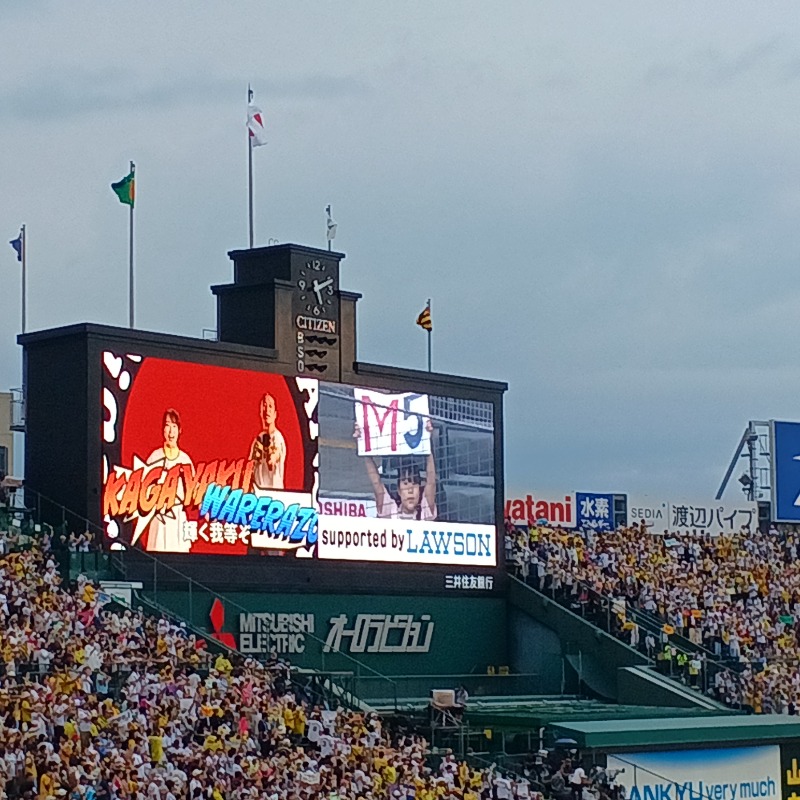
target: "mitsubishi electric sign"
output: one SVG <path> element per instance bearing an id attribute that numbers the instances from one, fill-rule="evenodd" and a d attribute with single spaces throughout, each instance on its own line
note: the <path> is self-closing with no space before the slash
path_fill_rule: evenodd
<path id="1" fill-rule="evenodd" d="M 620 781 L 628 788 L 627 799 L 633 800 L 782 800 L 780 754 L 778 746 L 736 748 L 624 754 L 607 757 L 608 769 L 625 769 Z"/>
<path id="2" fill-rule="evenodd" d="M 410 654 L 429 653 L 435 625 L 429 614 L 422 614 L 418 620 L 413 614 L 357 614 L 351 619 L 347 614 L 325 615 L 321 630 L 317 631 L 318 623 L 314 614 L 288 613 L 239 613 L 239 650 L 244 654 L 266 655 L 273 651 L 282 655 L 295 655 L 305 652 L 307 634 L 325 634 L 323 653 L 342 652 L 353 655 L 363 653 Z"/>
<path id="3" fill-rule="evenodd" d="M 353 658 L 384 674 L 399 669 L 405 674 L 432 675 L 465 674 L 474 671 L 477 664 L 508 664 L 508 656 L 505 628 L 506 602 L 485 589 L 465 592 L 491 576 L 456 573 L 446 576 L 457 580 L 458 591 L 451 591 L 450 596 L 319 594 L 312 591 L 295 594 L 255 592 L 232 592 L 223 603 L 218 597 L 209 607 L 201 603 L 193 603 L 194 623 L 208 630 L 213 638 L 246 656 L 264 658 L 274 652 L 302 669 L 353 670 Z M 165 605 L 185 604 L 185 595 L 178 591 L 167 596 Z M 463 645 L 470 641 L 483 642 L 477 662 L 475 650 Z"/>
<path id="4" fill-rule="evenodd" d="M 774 521 L 796 523 L 800 522 L 800 423 L 791 422 L 771 421 L 772 479 L 772 512 Z"/>

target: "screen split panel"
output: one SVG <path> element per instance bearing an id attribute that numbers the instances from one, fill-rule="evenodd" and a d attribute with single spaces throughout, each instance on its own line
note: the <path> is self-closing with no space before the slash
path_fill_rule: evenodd
<path id="1" fill-rule="evenodd" d="M 102 511 L 108 542 L 113 547 L 138 547 L 153 552 L 238 555 L 267 552 L 288 557 L 324 560 L 490 567 L 497 565 L 497 537 L 495 521 L 495 435 L 492 403 L 412 392 L 395 392 L 320 382 L 314 379 L 105 351 L 102 369 Z"/>

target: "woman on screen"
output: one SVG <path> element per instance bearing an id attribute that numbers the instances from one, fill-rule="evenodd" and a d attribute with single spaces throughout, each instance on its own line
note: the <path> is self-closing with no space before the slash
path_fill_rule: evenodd
<path id="1" fill-rule="evenodd" d="M 418 465 L 412 457 L 407 460 L 401 457 L 395 494 L 390 493 L 384 484 L 375 462 L 371 456 L 364 456 L 367 474 L 371 482 L 376 502 L 378 518 L 431 521 L 436 519 L 436 472 L 434 454 L 434 428 L 429 418 L 426 423 L 426 428 L 431 434 L 431 449 L 426 462 L 426 478 L 423 482 Z M 360 438 L 360 428 L 356 425 L 353 438 Z"/>
<path id="2" fill-rule="evenodd" d="M 191 546 L 191 539 L 183 537 L 183 524 L 186 519 L 183 503 L 185 496 L 185 487 L 181 479 L 174 506 L 157 512 L 147 528 L 147 539 L 146 550 L 153 552 L 176 552 L 189 553 Z M 179 414 L 173 407 L 164 411 L 163 422 L 163 445 L 151 453 L 147 460 L 147 465 L 159 465 L 163 471 L 159 483 L 163 482 L 164 478 L 169 470 L 176 465 L 185 464 L 194 469 L 190 456 L 181 450 L 178 442 L 181 431 L 181 423 Z"/>

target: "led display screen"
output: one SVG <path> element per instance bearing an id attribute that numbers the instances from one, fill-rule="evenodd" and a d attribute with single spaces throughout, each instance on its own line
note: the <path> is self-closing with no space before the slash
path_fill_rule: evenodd
<path id="1" fill-rule="evenodd" d="M 105 351 L 102 360 L 102 511 L 108 543 L 113 547 L 137 547 L 152 552 L 233 555 L 260 553 L 323 560 L 478 566 L 496 566 L 496 553 L 493 406 L 484 402 L 322 383 L 314 379 Z"/>

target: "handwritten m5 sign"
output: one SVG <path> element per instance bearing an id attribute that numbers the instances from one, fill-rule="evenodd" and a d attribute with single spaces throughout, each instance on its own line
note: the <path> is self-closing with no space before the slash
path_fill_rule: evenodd
<path id="1" fill-rule="evenodd" d="M 388 394 L 356 387 L 354 391 L 356 424 L 359 432 L 358 441 L 358 456 L 428 455 L 430 451 L 430 432 L 426 429 L 429 412 L 428 395 L 414 393 Z"/>

